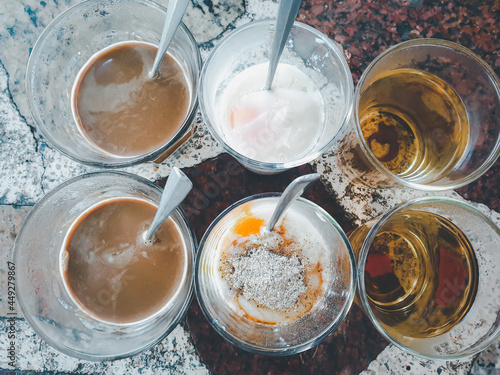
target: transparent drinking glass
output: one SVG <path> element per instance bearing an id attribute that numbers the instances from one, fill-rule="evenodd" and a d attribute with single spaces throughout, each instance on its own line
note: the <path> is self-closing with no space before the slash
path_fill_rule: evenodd
<path id="1" fill-rule="evenodd" d="M 337 154 L 340 159 L 340 167 L 351 179 L 373 187 L 405 186 L 419 190 L 438 191 L 461 187 L 480 177 L 493 165 L 500 153 L 500 81 L 490 66 L 465 47 L 452 42 L 436 39 L 419 39 L 404 42 L 390 48 L 378 56 L 363 73 L 355 92 L 353 118 L 348 127 Z M 367 117 L 368 109 L 380 104 L 378 115 L 385 120 L 375 133 L 368 120 L 374 121 L 373 117 Z M 405 124 L 406 129 L 396 135 L 394 123 Z M 394 97 L 388 99 L 389 93 L 395 86 Z M 392 112 L 390 119 L 385 115 Z M 401 80 L 396 82 L 397 75 Z"/>
<path id="2" fill-rule="evenodd" d="M 249 352 L 267 355 L 280 356 L 295 354 L 306 350 L 320 343 L 338 327 L 347 314 L 354 298 L 357 279 L 355 260 L 351 247 L 343 231 L 335 220 L 319 206 L 305 199 L 300 198 L 291 205 L 287 212 L 297 215 L 310 222 L 317 230 L 326 246 L 323 252 L 324 266 L 333 271 L 328 278 L 323 279 L 322 292 L 310 310 L 304 315 L 296 320 L 282 324 L 270 324 L 255 319 L 230 304 L 231 297 L 221 285 L 221 278 L 219 269 L 221 262 L 221 247 L 222 238 L 233 230 L 236 223 L 251 211 L 266 215 L 263 210 L 275 207 L 280 197 L 279 193 L 267 193 L 250 196 L 235 203 L 220 214 L 212 223 L 201 240 L 195 267 L 195 285 L 196 295 L 203 313 L 214 329 L 224 338 L 234 345 Z M 268 221 L 272 212 L 268 212 L 270 216 L 263 219 Z M 307 236 L 312 234 L 302 233 Z"/>
<path id="3" fill-rule="evenodd" d="M 497 253 L 500 248 L 500 229 L 480 211 L 466 203 L 455 199 L 440 197 L 427 197 L 410 200 L 366 223 L 348 234 L 358 261 L 359 284 L 356 299 L 379 332 L 389 341 L 398 347 L 416 356 L 429 359 L 450 360 L 471 356 L 481 351 L 497 340 L 500 332 L 500 260 Z M 456 243 L 464 244 L 469 253 L 456 251 Z"/>
<path id="4" fill-rule="evenodd" d="M 292 65 L 306 75 L 319 90 L 323 102 L 324 114 L 322 128 L 317 139 L 305 155 L 297 155 L 294 159 L 286 162 L 265 162 L 237 151 L 234 144 L 230 144 L 222 126 L 221 100 L 223 92 L 235 77 L 247 68 L 269 61 L 276 20 L 262 20 L 251 22 L 232 31 L 218 43 L 209 56 L 202 70 L 199 89 L 200 107 L 205 121 L 211 133 L 227 152 L 233 156 L 249 170 L 262 174 L 270 174 L 277 173 L 313 160 L 329 148 L 338 132 L 348 121 L 350 117 L 353 97 L 353 84 L 350 71 L 341 49 L 325 35 L 311 27 L 298 22 L 293 24 L 288 42 L 285 46 L 280 62 Z M 265 132 L 262 137 L 268 136 Z"/>
<path id="5" fill-rule="evenodd" d="M 189 222 L 182 209 L 177 208 L 170 216 L 176 224 L 185 246 L 186 261 L 187 267 L 178 290 L 172 299 L 162 308 L 147 318 L 139 322 L 124 324 L 104 322 L 95 318 L 78 305 L 70 294 L 61 275 L 60 254 L 66 235 L 80 215 L 88 209 L 104 201 L 114 198 L 132 198 L 144 200 L 156 206 L 160 203 L 162 191 L 159 187 L 140 177 L 122 172 L 100 172 L 80 176 L 61 184 L 40 200 L 26 218 L 16 239 L 13 252 L 13 260 L 17 267 L 16 290 L 18 302 L 24 317 L 37 334 L 50 345 L 65 354 L 82 359 L 96 361 L 112 360 L 133 355 L 152 346 L 169 334 L 175 327 L 183 316 L 191 301 L 194 257 L 196 246 L 196 239 Z"/>
<path id="6" fill-rule="evenodd" d="M 73 85 L 80 70 L 93 55 L 111 45 L 128 41 L 136 42 L 140 41 L 158 45 L 165 20 L 166 9 L 153 1 L 145 0 L 124 0 L 120 1 L 100 0 L 89 0 L 78 4 L 68 9 L 53 20 L 41 34 L 32 50 L 27 69 L 27 91 L 31 112 L 37 128 L 49 144 L 68 157 L 79 162 L 100 167 L 122 167 L 158 159 L 159 162 L 180 147 L 189 138 L 197 106 L 197 89 L 201 60 L 197 43 L 187 28 L 182 23 L 178 28 L 169 47 L 168 53 L 174 57 L 184 70 L 186 80 L 190 88 L 189 96 L 190 102 L 185 120 L 176 134 L 156 150 L 137 156 L 114 156 L 94 146 L 82 135 L 72 114 L 71 95 Z"/>

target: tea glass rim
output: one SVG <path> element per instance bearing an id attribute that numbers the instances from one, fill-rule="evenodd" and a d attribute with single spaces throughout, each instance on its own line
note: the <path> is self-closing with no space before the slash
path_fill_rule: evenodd
<path id="1" fill-rule="evenodd" d="M 248 29 L 265 25 L 272 26 L 277 20 L 269 18 L 253 21 L 247 23 L 233 30 L 222 38 L 213 49 L 203 65 L 200 75 L 198 90 L 198 95 L 201 113 L 210 133 L 225 150 L 237 159 L 244 160 L 245 164 L 257 169 L 278 170 L 285 170 L 299 166 L 314 160 L 328 150 L 336 140 L 338 136 L 347 125 L 351 119 L 354 96 L 354 86 L 351 71 L 340 47 L 325 34 L 314 28 L 301 22 L 295 21 L 292 27 L 298 28 L 310 32 L 323 41 L 328 47 L 330 51 L 333 51 L 340 62 L 339 68 L 342 72 L 343 76 L 347 77 L 346 103 L 345 107 L 347 108 L 343 120 L 334 136 L 326 145 L 316 152 L 306 155 L 297 160 L 286 162 L 264 162 L 250 158 L 242 154 L 229 145 L 214 127 L 210 118 L 206 115 L 208 106 L 204 98 L 203 93 L 205 85 L 205 78 L 207 69 L 209 68 L 214 57 L 227 41 Z"/>
<path id="2" fill-rule="evenodd" d="M 385 330 L 379 322 L 370 306 L 366 292 L 364 270 L 370 246 L 379 230 L 392 216 L 413 206 L 428 203 L 443 203 L 458 206 L 474 213 L 478 215 L 494 228 L 500 237 L 500 230 L 491 219 L 474 207 L 466 202 L 459 199 L 439 196 L 427 196 L 425 197 L 413 198 L 394 207 L 385 213 L 379 216 L 377 221 L 368 232 L 363 242 L 357 258 L 358 276 L 358 290 L 363 309 L 371 322 L 380 334 L 391 343 L 403 351 L 420 358 L 434 360 L 456 360 L 470 357 L 482 351 L 494 342 L 500 336 L 500 327 L 496 328 L 496 333 L 483 343 L 475 350 L 470 352 L 465 351 L 463 354 L 442 356 L 423 354 L 406 346 L 395 339 Z"/>
<path id="3" fill-rule="evenodd" d="M 34 74 L 35 57 L 50 32 L 58 27 L 58 23 L 71 13 L 97 2 L 106 2 L 110 4 L 115 2 L 111 0 L 85 0 L 68 8 L 55 17 L 44 29 L 37 39 L 29 55 L 25 78 L 29 109 L 36 128 L 41 134 L 49 145 L 66 157 L 76 162 L 91 166 L 109 169 L 127 167 L 137 165 L 145 162 L 152 161 L 160 157 L 165 153 L 184 136 L 195 119 L 197 114 L 199 105 L 198 90 L 193 88 L 193 106 L 191 110 L 187 115 L 182 125 L 173 137 L 161 147 L 146 154 L 132 157 L 123 157 L 127 159 L 121 162 L 118 157 L 117 161 L 107 162 L 102 162 L 89 159 L 85 159 L 75 156 L 58 146 L 57 137 L 53 136 L 50 131 L 46 130 L 44 122 L 40 117 L 33 96 L 29 94 L 32 92 L 32 84 L 30 79 L 30 75 Z M 179 27 L 194 47 L 196 54 L 194 61 L 198 71 L 198 75 L 197 80 L 199 85 L 199 79 L 202 66 L 202 59 L 198 43 L 192 34 L 181 20 Z M 130 3 L 134 3 L 158 10 L 162 12 L 166 15 L 167 8 L 151 0 L 125 0 Z"/>
<path id="4" fill-rule="evenodd" d="M 325 331 L 320 335 L 316 336 L 301 344 L 284 348 L 263 349 L 257 346 L 248 345 L 221 327 L 208 311 L 201 289 L 199 277 L 199 272 L 201 256 L 204 251 L 205 243 L 210 236 L 213 230 L 225 216 L 238 207 L 250 201 L 266 198 L 278 198 L 283 194 L 278 192 L 268 192 L 251 195 L 232 204 L 220 213 L 211 223 L 205 232 L 199 244 L 194 267 L 194 286 L 196 298 L 205 318 L 218 334 L 231 344 L 250 353 L 271 356 L 286 356 L 300 353 L 317 345 L 334 332 L 345 319 L 352 306 L 355 297 L 358 280 L 358 269 L 354 252 L 346 234 L 334 218 L 325 210 L 315 203 L 307 199 L 300 197 L 296 200 L 318 210 L 336 230 L 347 249 L 349 255 L 351 275 L 351 282 L 348 290 L 349 296 L 346 300 L 342 311 L 335 317 L 337 322 L 333 324 Z"/>
<path id="5" fill-rule="evenodd" d="M 186 282 L 189 286 L 189 290 L 187 294 L 184 302 L 178 314 L 164 333 L 147 345 L 128 352 L 112 356 L 89 355 L 84 353 L 71 351 L 61 345 L 55 340 L 40 329 L 33 318 L 29 313 L 23 299 L 21 289 L 17 287 L 18 282 L 16 277 L 16 301 L 20 308 L 22 314 L 31 329 L 47 343 L 53 348 L 62 353 L 72 357 L 95 362 L 123 359 L 140 353 L 156 345 L 171 333 L 183 318 L 191 304 L 194 292 L 194 269 L 192 269 L 191 276 L 186 275 Z M 161 194 L 162 190 L 159 186 L 140 176 L 128 172 L 120 171 L 105 171 L 88 172 L 65 181 L 57 186 L 42 197 L 33 207 L 26 216 L 14 242 L 13 249 L 11 256 L 11 261 L 15 264 L 16 256 L 19 249 L 17 245 L 25 230 L 25 225 L 40 208 L 44 202 L 51 198 L 64 188 L 72 184 L 97 176 L 108 176 L 112 177 L 118 175 L 123 177 L 135 179 L 137 181 L 143 183 L 156 190 Z M 175 210 L 186 226 L 193 245 L 191 266 L 194 267 L 198 247 L 197 240 L 194 230 L 185 212 L 179 205 Z M 146 323 L 158 316 L 157 313 L 138 323 Z M 115 323 L 109 326 L 117 326 Z M 189 273 L 189 264 L 188 266 L 188 275 Z"/>
<path id="6" fill-rule="evenodd" d="M 430 185 L 415 183 L 404 179 L 390 172 L 378 159 L 373 153 L 367 143 L 362 132 L 358 114 L 358 109 L 361 96 L 361 88 L 364 84 L 368 75 L 377 63 L 387 56 L 397 51 L 417 46 L 421 47 L 430 46 L 446 48 L 454 50 L 465 55 L 481 66 L 487 74 L 496 89 L 497 95 L 500 98 L 500 80 L 491 66 L 469 49 L 457 43 L 437 38 L 419 38 L 405 41 L 392 46 L 380 54 L 370 63 L 361 76 L 356 87 L 354 95 L 353 116 L 354 126 L 358 140 L 364 154 L 377 169 L 387 177 L 403 186 L 423 191 L 442 191 L 455 189 L 467 185 L 480 177 L 490 169 L 500 155 L 500 137 L 496 140 L 495 150 L 480 167 L 468 176 L 461 182 L 444 185 Z"/>

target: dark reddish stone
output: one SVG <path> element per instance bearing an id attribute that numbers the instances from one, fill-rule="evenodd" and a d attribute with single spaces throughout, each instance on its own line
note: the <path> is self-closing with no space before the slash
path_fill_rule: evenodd
<path id="1" fill-rule="evenodd" d="M 495 164 L 481 177 L 475 181 L 457 190 L 457 192 L 465 198 L 475 202 L 482 203 L 495 210 L 500 212 L 500 160 L 497 160 Z"/>
<path id="2" fill-rule="evenodd" d="M 470 49 L 486 61 L 499 75 L 500 69 L 500 51 L 499 44 L 500 30 L 498 23 L 499 2 L 492 0 L 483 1 L 475 0 L 465 2 L 457 0 L 444 1 L 416 0 L 397 1 L 367 0 L 346 0 L 342 1 L 324 0 L 305 0 L 297 19 L 318 29 L 342 45 L 356 84 L 364 70 L 375 57 L 388 48 L 403 41 L 418 38 L 438 38 L 456 42 Z"/>
<path id="3" fill-rule="evenodd" d="M 284 357 L 275 357 L 255 355 L 239 349 L 229 343 L 216 333 L 206 320 L 196 301 L 193 301 L 188 312 L 186 319 L 190 333 L 200 358 L 213 374 L 250 374 L 254 375 L 291 374 L 335 374 L 339 373 L 352 374 L 357 374 L 365 369 L 368 365 L 388 344 L 375 329 L 360 309 L 354 305 L 344 321 L 333 334 L 317 346 L 300 354 Z"/>
<path id="4" fill-rule="evenodd" d="M 193 183 L 193 189 L 183 202 L 182 206 L 195 229 L 196 235 L 199 241 L 210 224 L 221 212 L 232 204 L 251 195 L 268 192 L 282 192 L 292 180 L 302 175 L 314 172 L 309 165 L 304 165 L 276 175 L 264 176 L 253 173 L 244 168 L 233 158 L 227 154 L 222 154 L 217 157 L 206 161 L 194 167 L 183 170 Z M 327 193 L 321 182 L 317 180 L 302 196 L 319 205 L 335 218 L 346 233 L 354 227 L 353 226 L 342 207 Z M 166 179 L 157 183 L 163 187 Z"/>

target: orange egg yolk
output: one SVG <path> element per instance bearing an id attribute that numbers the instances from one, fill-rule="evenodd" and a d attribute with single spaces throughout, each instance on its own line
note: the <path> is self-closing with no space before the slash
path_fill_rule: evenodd
<path id="1" fill-rule="evenodd" d="M 260 229 L 264 224 L 264 220 L 256 218 L 250 217 L 239 220 L 234 229 L 234 233 L 243 236 L 241 237 L 246 237 L 250 235 L 260 233 Z"/>

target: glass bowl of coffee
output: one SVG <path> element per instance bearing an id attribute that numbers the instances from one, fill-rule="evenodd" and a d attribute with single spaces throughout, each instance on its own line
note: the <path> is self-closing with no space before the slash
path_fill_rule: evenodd
<path id="1" fill-rule="evenodd" d="M 135 354 L 157 343 L 173 330 L 188 308 L 192 294 L 193 267 L 196 239 L 186 216 L 178 207 L 155 234 L 152 244 L 144 242 L 142 234 L 151 223 L 161 198 L 162 190 L 145 179 L 130 174 L 100 172 L 77 177 L 57 187 L 38 202 L 25 220 L 14 245 L 13 258 L 18 270 L 16 288 L 19 305 L 24 316 L 33 329 L 49 344 L 63 353 L 82 359 L 98 361 L 111 360 Z"/>
<path id="2" fill-rule="evenodd" d="M 198 46 L 188 29 L 182 23 L 175 34 L 156 77 L 150 79 L 149 72 L 153 63 L 165 19 L 166 9 L 150 0 L 126 0 L 122 1 L 90 0 L 76 5 L 59 15 L 42 33 L 32 50 L 27 69 L 27 90 L 31 111 L 37 128 L 49 144 L 73 160 L 87 164 L 102 167 L 118 167 L 127 166 L 151 160 L 161 161 L 185 143 L 191 134 L 193 121 L 197 107 L 197 84 L 201 63 Z"/>
<path id="3" fill-rule="evenodd" d="M 356 289 L 357 277 L 354 255 L 346 236 L 335 220 L 316 204 L 301 198 L 292 203 L 272 231 L 264 229 L 281 197 L 277 192 L 251 196 L 232 205 L 219 215 L 210 226 L 201 240 L 195 267 L 195 290 L 201 309 L 210 323 L 219 334 L 235 346 L 253 353 L 278 356 L 295 354 L 306 350 L 318 344 L 335 330 L 344 319 L 352 303 Z"/>
<path id="4" fill-rule="evenodd" d="M 318 157 L 330 147 L 339 131 L 349 120 L 353 101 L 353 84 L 350 71 L 341 49 L 324 34 L 302 23 L 295 22 L 277 68 L 271 90 L 264 90 L 275 27 L 275 19 L 251 22 L 231 32 L 217 44 L 204 65 L 201 75 L 199 89 L 200 107 L 205 121 L 211 133 L 225 149 L 248 169 L 261 174 L 277 173 L 308 162 Z"/>

